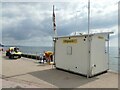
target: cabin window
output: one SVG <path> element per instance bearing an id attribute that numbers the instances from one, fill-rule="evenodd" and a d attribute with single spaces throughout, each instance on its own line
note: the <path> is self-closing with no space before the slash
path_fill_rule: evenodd
<path id="1" fill-rule="evenodd" d="M 109 41 L 107 40 L 105 40 L 105 53 L 108 53 L 109 49 Z"/>
<path id="2" fill-rule="evenodd" d="M 72 55 L 72 46 L 68 46 L 67 49 L 67 55 Z"/>

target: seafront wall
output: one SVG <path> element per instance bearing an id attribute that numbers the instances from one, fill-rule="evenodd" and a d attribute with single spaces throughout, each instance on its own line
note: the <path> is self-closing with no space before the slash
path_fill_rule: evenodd
<path id="1" fill-rule="evenodd" d="M 41 57 L 37 55 L 27 54 L 22 54 L 22 57 L 34 59 L 39 60 L 41 60 Z"/>

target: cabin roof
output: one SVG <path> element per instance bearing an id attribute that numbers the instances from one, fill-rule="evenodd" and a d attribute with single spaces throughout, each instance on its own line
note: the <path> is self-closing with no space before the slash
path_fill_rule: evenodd
<path id="1" fill-rule="evenodd" d="M 101 33 L 97 33 L 87 34 L 75 35 L 63 36 L 58 36 L 53 38 L 63 38 L 74 37 L 78 37 L 91 36 L 101 34 L 112 34 L 114 32 L 103 32 Z"/>

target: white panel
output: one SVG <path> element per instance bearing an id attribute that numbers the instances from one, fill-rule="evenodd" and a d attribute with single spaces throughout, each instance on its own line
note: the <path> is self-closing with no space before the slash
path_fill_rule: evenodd
<path id="1" fill-rule="evenodd" d="M 108 53 L 106 53 L 105 48 L 106 48 L 105 45 L 106 34 L 97 34 L 99 35 L 95 35 L 92 37 L 91 46 L 91 67 L 94 67 L 92 69 L 92 73 L 93 75 L 104 71 L 108 69 Z"/>
<path id="2" fill-rule="evenodd" d="M 63 40 L 67 38 L 59 38 L 56 43 L 56 47 L 55 56 L 56 67 L 64 69 L 75 72 L 82 74 L 86 74 L 85 75 L 87 74 L 88 62 L 88 48 L 87 44 L 88 46 L 87 39 L 84 37 L 75 37 L 73 38 L 77 39 L 77 43 L 69 43 L 67 44 L 63 43 Z M 69 49 L 67 50 L 69 53 L 69 54 L 67 53 L 66 52 L 66 48 L 67 48 L 69 47 Z M 70 53 L 72 51 L 72 55 L 69 55 Z M 72 49 L 71 51 L 70 47 L 72 47 Z"/>

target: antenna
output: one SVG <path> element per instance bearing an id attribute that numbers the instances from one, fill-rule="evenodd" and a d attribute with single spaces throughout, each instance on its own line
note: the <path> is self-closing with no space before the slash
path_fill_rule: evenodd
<path id="1" fill-rule="evenodd" d="M 90 33 L 90 0 L 88 0 L 88 37 Z"/>

